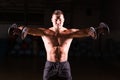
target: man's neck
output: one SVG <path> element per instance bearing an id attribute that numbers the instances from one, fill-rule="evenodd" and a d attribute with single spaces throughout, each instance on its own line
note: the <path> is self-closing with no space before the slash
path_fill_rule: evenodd
<path id="1" fill-rule="evenodd" d="M 64 28 L 62 26 L 58 27 L 59 26 L 53 26 L 53 28 L 55 31 L 59 31 L 60 30 Z"/>

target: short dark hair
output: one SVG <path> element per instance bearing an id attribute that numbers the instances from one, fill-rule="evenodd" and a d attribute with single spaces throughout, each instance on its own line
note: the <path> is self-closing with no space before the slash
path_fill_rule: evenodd
<path id="1" fill-rule="evenodd" d="M 55 10 L 52 15 L 55 15 L 59 17 L 59 16 L 64 14 L 63 13 L 61 10 Z"/>

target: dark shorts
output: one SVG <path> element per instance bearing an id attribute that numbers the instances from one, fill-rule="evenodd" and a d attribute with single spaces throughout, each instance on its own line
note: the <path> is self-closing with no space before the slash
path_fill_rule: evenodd
<path id="1" fill-rule="evenodd" d="M 43 75 L 43 80 L 72 80 L 71 72 L 70 67 L 70 65 L 68 61 L 64 62 L 54 62 L 46 61 L 46 62 Z"/>

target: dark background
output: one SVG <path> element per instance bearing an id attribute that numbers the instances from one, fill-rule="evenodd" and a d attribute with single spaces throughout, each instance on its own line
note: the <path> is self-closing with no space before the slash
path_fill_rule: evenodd
<path id="1" fill-rule="evenodd" d="M 33 27 L 42 27 L 47 28 L 52 26 L 51 21 L 51 15 L 54 10 L 59 9 L 63 11 L 65 16 L 65 22 L 64 26 L 68 28 L 83 28 L 92 27 L 90 26 L 97 27 L 101 21 L 107 23 L 110 29 L 110 35 L 102 37 L 96 40 L 94 40 L 90 38 L 74 39 L 71 45 L 69 52 L 69 57 L 68 59 L 70 63 L 73 80 L 118 80 L 120 79 L 119 75 L 120 67 L 120 26 L 120 1 L 118 0 L 0 0 L 0 80 L 42 80 L 42 78 L 44 66 L 46 59 L 46 54 L 43 42 L 41 38 L 42 37 L 34 37 L 29 35 L 23 41 L 19 36 L 17 39 L 11 38 L 8 36 L 8 32 L 7 31 L 10 25 L 14 23 L 18 24 L 19 25 L 23 25 Z"/>

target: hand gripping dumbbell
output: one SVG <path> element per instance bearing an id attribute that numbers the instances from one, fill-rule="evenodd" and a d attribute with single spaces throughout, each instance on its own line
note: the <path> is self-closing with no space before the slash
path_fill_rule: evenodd
<path id="1" fill-rule="evenodd" d="M 25 39 L 25 38 L 27 35 L 28 31 L 27 27 L 22 26 L 22 29 L 21 29 L 16 25 L 18 24 L 12 24 L 8 29 L 8 35 L 11 37 L 17 37 L 15 36 L 20 37 L 22 38 L 20 39 Z"/>

